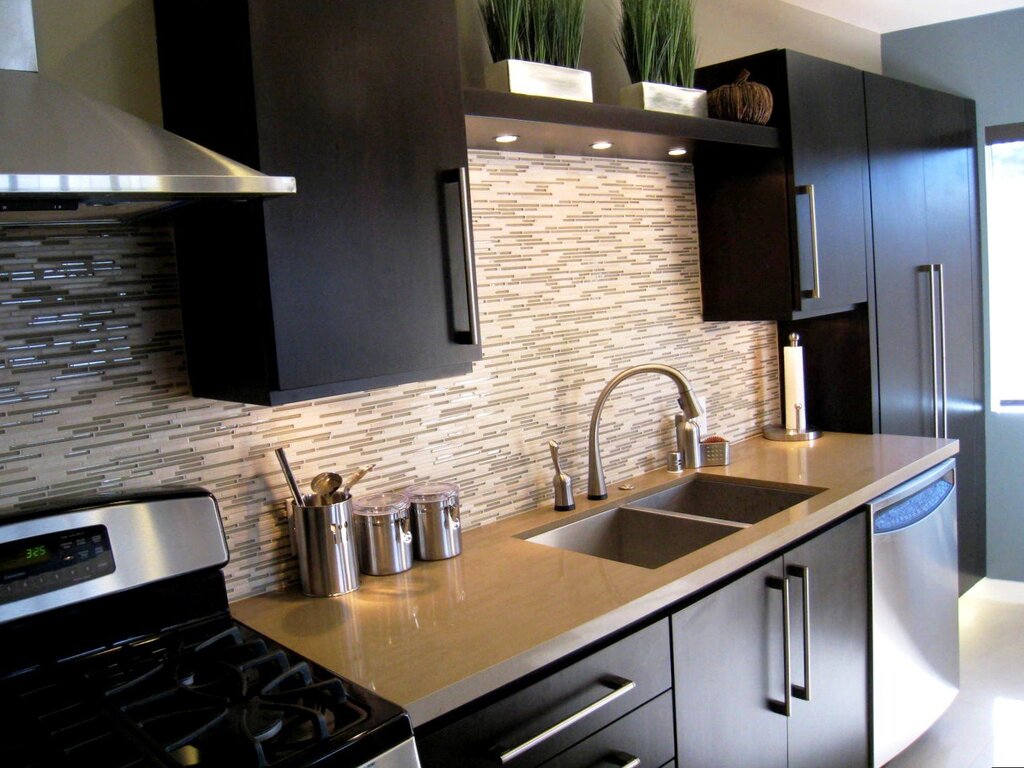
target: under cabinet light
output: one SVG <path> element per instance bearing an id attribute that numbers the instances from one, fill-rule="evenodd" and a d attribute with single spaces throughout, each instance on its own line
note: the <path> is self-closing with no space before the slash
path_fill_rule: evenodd
<path id="1" fill-rule="evenodd" d="M 610 148 L 613 146 L 612 142 L 606 141 L 597 141 L 591 145 L 591 148 L 595 150 L 605 150 Z"/>
<path id="2" fill-rule="evenodd" d="M 518 135 L 508 134 L 505 134 L 494 137 L 495 142 L 503 144 L 516 142 L 519 139 Z"/>
<path id="3" fill-rule="evenodd" d="M 687 154 L 686 148 L 680 147 L 676 147 L 669 150 L 668 153 L 669 156 L 676 157 L 682 156 Z"/>

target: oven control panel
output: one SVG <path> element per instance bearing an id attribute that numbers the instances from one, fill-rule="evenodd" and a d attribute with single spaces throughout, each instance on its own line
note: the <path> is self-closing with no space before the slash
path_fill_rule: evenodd
<path id="1" fill-rule="evenodd" d="M 0 605 L 60 589 L 115 572 L 115 565 L 106 526 L 96 525 L 40 535 L 0 544 Z"/>

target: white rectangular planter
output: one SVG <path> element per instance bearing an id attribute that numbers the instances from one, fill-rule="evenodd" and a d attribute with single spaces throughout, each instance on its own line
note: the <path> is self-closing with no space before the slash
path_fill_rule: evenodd
<path id="1" fill-rule="evenodd" d="M 624 106 L 677 114 L 701 117 L 708 117 L 706 91 L 699 89 L 680 87 L 648 82 L 638 82 L 620 90 L 620 104 Z"/>
<path id="2" fill-rule="evenodd" d="M 498 91 L 558 98 L 587 102 L 593 102 L 591 74 L 587 71 L 534 62 L 512 59 L 489 64 L 484 71 L 486 89 Z"/>

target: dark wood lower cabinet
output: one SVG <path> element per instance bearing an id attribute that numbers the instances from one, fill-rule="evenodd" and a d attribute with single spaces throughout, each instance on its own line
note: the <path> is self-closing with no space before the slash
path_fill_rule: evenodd
<path id="1" fill-rule="evenodd" d="M 672 616 L 677 759 L 680 766 L 727 768 L 809 766 L 862 768 L 869 764 L 868 695 L 868 535 L 866 515 L 862 513 L 795 548 Z M 785 680 L 787 665 L 792 679 L 787 713 Z M 784 640 L 788 621 L 791 646 L 787 659 Z"/>
<path id="2" fill-rule="evenodd" d="M 679 766 L 683 768 L 820 768 L 864 768 L 869 765 L 868 694 L 869 600 L 868 523 L 866 512 L 859 512 L 669 616 L 503 694 L 498 693 L 417 729 L 417 743 L 424 768 L 459 766 L 627 766 Z M 787 658 L 784 639 L 787 623 L 791 642 Z M 785 683 L 787 667 L 792 680 L 788 698 Z M 572 716 L 588 707 L 591 711 L 579 719 Z M 611 695 L 608 704 L 592 706 Z"/>
<path id="3" fill-rule="evenodd" d="M 626 753 L 648 743 L 651 733 L 651 718 L 660 718 L 664 725 L 661 746 L 643 750 L 649 757 L 642 765 L 658 765 L 672 757 L 672 717 L 664 718 L 664 703 L 648 710 L 648 703 L 671 701 L 671 675 L 668 621 L 663 619 L 499 699 L 481 706 L 432 732 L 429 726 L 416 736 L 423 768 L 462 766 L 538 766 L 570 749 L 580 749 L 580 755 Z M 633 687 L 571 725 L 500 763 L 499 757 L 565 721 L 585 709 L 633 683 Z M 646 712 L 643 716 L 627 718 L 634 711 Z M 585 764 L 562 761 L 554 765 Z"/>
<path id="4" fill-rule="evenodd" d="M 673 722 L 673 699 L 671 691 L 667 691 L 658 697 L 572 747 L 544 764 L 545 768 L 578 768 L 582 766 L 626 766 L 638 759 L 640 766 L 660 766 L 668 759 L 671 763 L 674 753 Z"/>

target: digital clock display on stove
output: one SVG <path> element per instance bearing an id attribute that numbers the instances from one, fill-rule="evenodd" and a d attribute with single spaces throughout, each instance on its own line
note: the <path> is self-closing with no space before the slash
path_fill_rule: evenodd
<path id="1" fill-rule="evenodd" d="M 111 573 L 116 569 L 106 528 L 100 525 L 41 535 L 0 544 L 0 604 L 30 597 L 70 586 Z"/>
<path id="2" fill-rule="evenodd" d="M 28 565 L 48 561 L 52 555 L 50 548 L 45 544 L 38 544 L 31 546 L 21 546 L 17 551 L 10 553 L 5 552 L 0 558 L 0 571 L 5 572 L 18 569 Z"/>

